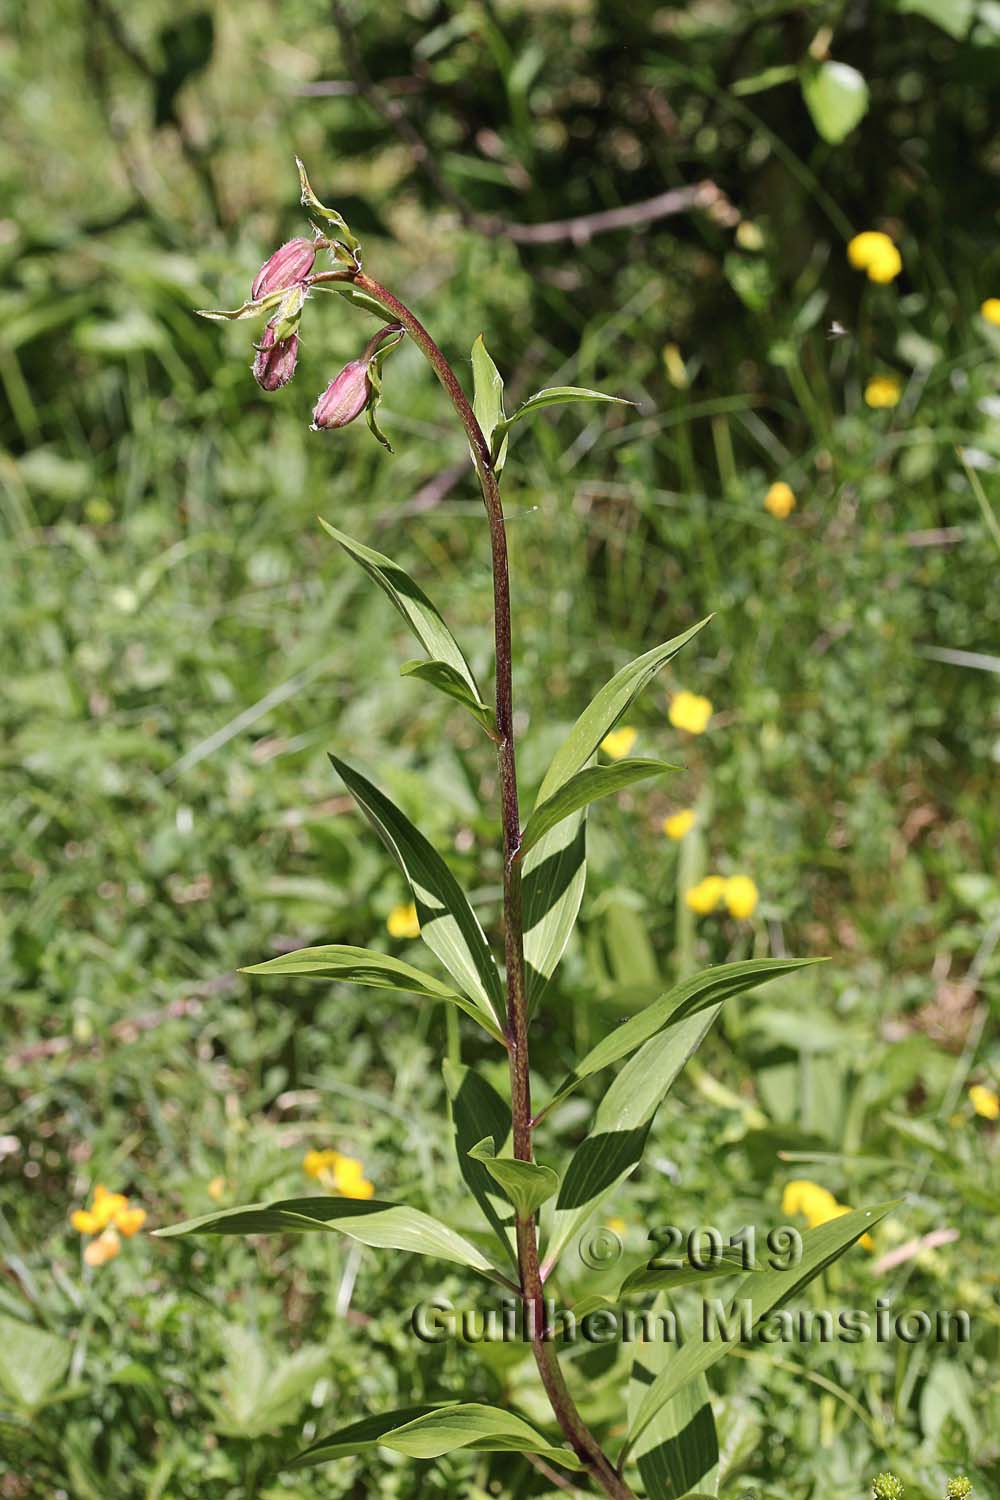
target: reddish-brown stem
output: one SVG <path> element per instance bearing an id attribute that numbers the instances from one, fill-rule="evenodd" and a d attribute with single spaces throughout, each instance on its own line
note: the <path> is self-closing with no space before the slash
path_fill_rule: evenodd
<path id="1" fill-rule="evenodd" d="M 521 840 L 512 700 L 511 616 L 507 540 L 499 486 L 486 438 L 461 385 L 447 359 L 415 315 L 388 290 L 360 271 L 352 280 L 354 285 L 377 301 L 408 334 L 427 359 L 447 393 L 468 438 L 489 522 L 492 553 L 496 666 L 496 715 L 499 737 L 497 748 L 503 840 L 503 891 L 507 1006 L 506 1027 L 512 1095 L 513 1148 L 516 1159 L 533 1160 L 527 1000 L 525 982 L 521 868 L 517 857 Z M 562 1432 L 595 1480 L 612 1500 L 634 1500 L 633 1495 L 581 1417 L 566 1384 L 553 1341 L 553 1331 L 546 1326 L 543 1283 L 539 1264 L 537 1226 L 534 1217 L 517 1220 L 516 1233 L 520 1288 L 532 1349 L 544 1388 Z"/>

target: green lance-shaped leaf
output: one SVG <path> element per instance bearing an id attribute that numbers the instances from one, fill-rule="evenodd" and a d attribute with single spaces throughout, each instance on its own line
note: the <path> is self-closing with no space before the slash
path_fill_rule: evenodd
<path id="1" fill-rule="evenodd" d="M 323 945 L 301 949 L 245 968 L 240 972 L 273 976 L 294 976 L 323 977 L 344 982 L 407 992 L 456 1005 L 480 1024 L 489 1034 L 502 1043 L 505 1039 L 499 1028 L 475 1002 L 398 958 L 375 951 L 344 945 Z"/>
<path id="2" fill-rule="evenodd" d="M 561 386 L 543 389 L 531 396 L 509 417 L 501 416 L 495 424 L 492 436 L 492 444 L 496 453 L 506 446 L 507 435 L 512 427 L 524 417 L 532 416 L 539 411 L 552 406 L 573 403 L 605 403 L 631 405 L 636 404 L 625 399 L 585 388 Z"/>
<path id="3" fill-rule="evenodd" d="M 333 755 L 330 760 L 409 881 L 416 907 L 422 938 L 449 971 L 464 994 L 471 998 L 495 1026 L 506 1012 L 502 987 L 495 960 L 478 920 L 450 869 L 435 849 L 393 802 L 357 771 Z"/>
<path id="4" fill-rule="evenodd" d="M 298 333 L 305 301 L 305 293 L 301 284 L 288 288 L 284 295 L 273 320 L 274 338 L 276 342 L 286 341 Z"/>
<path id="5" fill-rule="evenodd" d="M 541 1164 L 519 1160 L 509 1157 L 497 1157 L 492 1136 L 487 1136 L 470 1149 L 469 1156 L 481 1163 L 502 1189 L 512 1204 L 519 1219 L 526 1220 L 558 1190 L 559 1180 L 554 1170 Z"/>
<path id="6" fill-rule="evenodd" d="M 586 810 L 582 809 L 566 818 L 538 841 L 525 856 L 522 867 L 526 985 L 529 1011 L 533 1011 L 559 963 L 573 929 L 583 897 L 586 878 Z"/>
<path id="7" fill-rule="evenodd" d="M 542 839 L 547 833 L 571 814 L 597 800 L 612 794 L 638 781 L 681 769 L 660 760 L 636 757 L 612 765 L 588 767 L 574 775 L 551 796 L 533 810 L 524 828 L 519 851 L 522 856 Z"/>
<path id="8" fill-rule="evenodd" d="M 445 1083 L 450 1099 L 458 1164 L 463 1177 L 515 1269 L 517 1260 L 509 1224 L 510 1208 L 484 1165 L 469 1154 L 475 1144 L 488 1135 L 501 1155 L 509 1154 L 512 1123 L 510 1106 L 483 1076 L 471 1068 L 445 1060 L 442 1066 Z"/>
<path id="9" fill-rule="evenodd" d="M 626 1056 L 657 1033 L 705 1009 L 790 972 L 826 961 L 820 958 L 747 960 L 706 969 L 682 981 L 615 1029 L 592 1049 L 563 1081 L 539 1114 L 539 1119 L 570 1093 L 586 1078 Z"/>
<path id="10" fill-rule="evenodd" d="M 394 312 L 386 307 L 371 295 L 359 289 L 350 281 L 338 278 L 347 274 L 342 272 L 321 273 L 311 279 L 311 290 L 341 295 L 355 306 L 380 318 L 383 322 L 390 323 L 396 321 Z"/>
<path id="11" fill-rule="evenodd" d="M 719 1494 L 719 1448 L 709 1388 L 703 1374 L 684 1385 L 653 1419 L 636 1444 L 633 1455 L 649 1500 L 677 1500 L 694 1492 L 708 1497 Z M 629 1420 L 633 1418 L 653 1381 L 670 1369 L 684 1344 L 677 1345 L 661 1337 L 641 1345 L 633 1362 L 628 1389 L 627 1405 Z"/>
<path id="12" fill-rule="evenodd" d="M 324 1196 L 281 1200 L 266 1204 L 252 1204 L 217 1212 L 154 1231 L 164 1238 L 204 1234 L 237 1235 L 272 1233 L 338 1232 L 371 1247 L 403 1250 L 466 1266 L 496 1280 L 497 1273 L 481 1252 L 461 1235 L 428 1214 L 408 1206 L 379 1201 Z"/>
<path id="13" fill-rule="evenodd" d="M 601 742 L 634 700 L 662 667 L 708 623 L 710 615 L 678 636 L 635 659 L 622 669 L 601 689 L 578 719 L 551 762 L 536 799 L 536 809 L 584 767 Z"/>
<path id="14" fill-rule="evenodd" d="M 298 170 L 300 183 L 300 201 L 310 214 L 322 222 L 317 227 L 323 232 L 333 230 L 337 239 L 351 251 L 360 249 L 360 241 L 354 236 L 346 222 L 337 211 L 328 208 L 319 201 L 310 185 L 303 162 L 296 157 L 296 165 Z"/>
<path id="15" fill-rule="evenodd" d="M 477 698 L 462 675 L 450 663 L 434 660 L 413 660 L 402 664 L 400 674 L 404 676 L 413 676 L 427 682 L 439 691 L 460 703 L 473 715 L 492 740 L 499 742 L 495 711 Z"/>
<path id="16" fill-rule="evenodd" d="M 570 1449 L 553 1446 L 545 1436 L 518 1415 L 474 1402 L 430 1408 L 407 1408 L 364 1419 L 320 1440 L 294 1459 L 290 1467 L 305 1467 L 369 1451 L 379 1445 L 414 1458 L 429 1459 L 462 1449 L 489 1452 L 531 1452 L 570 1470 L 581 1471 L 582 1463 Z"/>
<path id="17" fill-rule="evenodd" d="M 614 1187 L 630 1175 L 641 1159 L 652 1122 L 672 1084 L 713 1023 L 721 1007 L 715 1006 L 650 1039 L 622 1069 L 598 1106 L 591 1131 L 576 1150 L 561 1183 L 544 1258 L 543 1274 L 547 1275 L 569 1242 L 588 1222 Z"/>
<path id="18" fill-rule="evenodd" d="M 804 99 L 818 133 L 828 143 L 837 144 L 844 140 L 865 115 L 869 104 L 869 90 L 863 75 L 856 69 L 841 62 L 828 60 L 815 65 L 808 66 L 802 77 L 801 86 Z"/>
<path id="19" fill-rule="evenodd" d="M 286 295 L 286 291 L 282 289 L 270 293 L 261 299 L 247 301 L 235 310 L 198 310 L 198 315 L 209 320 L 226 321 L 243 320 L 261 316 L 278 307 Z"/>
<path id="20" fill-rule="evenodd" d="M 745 1253 L 741 1249 L 725 1246 L 716 1260 L 710 1258 L 706 1250 L 704 1265 L 696 1265 L 685 1259 L 676 1267 L 654 1267 L 650 1265 L 640 1267 L 629 1274 L 619 1288 L 617 1296 L 623 1297 L 631 1293 L 669 1290 L 725 1275 L 734 1275 L 748 1270 Z"/>
<path id="21" fill-rule="evenodd" d="M 529 1008 L 533 1010 L 557 966 L 573 928 L 582 899 L 586 876 L 585 853 L 585 811 L 580 809 L 543 835 L 525 857 L 523 868 L 524 898 L 524 944 Z M 629 663 L 604 686 L 581 715 L 553 759 L 534 802 L 536 812 L 585 766 L 601 741 L 659 669 L 707 623 L 707 619 L 677 637 Z"/>
<path id="22" fill-rule="evenodd" d="M 497 426 L 505 420 L 503 397 L 504 381 L 485 345 L 484 338 L 481 333 L 473 344 L 471 356 L 474 386 L 473 411 L 491 450 L 494 469 L 499 475 L 505 463 L 508 445 L 505 436 L 493 451 L 493 439 Z"/>
<path id="23" fill-rule="evenodd" d="M 377 419 L 377 411 L 383 400 L 382 383 L 382 367 L 386 358 L 399 344 L 405 336 L 405 330 L 401 329 L 388 337 L 375 352 L 368 364 L 367 376 L 372 389 L 372 395 L 365 409 L 366 422 L 371 433 L 382 446 L 392 455 L 393 450 L 389 441 L 381 429 Z"/>
<path id="24" fill-rule="evenodd" d="M 738 1312 L 742 1304 L 749 1303 L 751 1327 L 756 1328 L 765 1316 L 790 1298 L 886 1216 L 897 1204 L 897 1200 L 853 1211 L 816 1228 L 804 1232 L 802 1236 L 803 1251 L 801 1262 L 788 1270 L 752 1271 L 736 1290 L 733 1305 Z M 724 1330 L 716 1330 L 714 1336 L 685 1344 L 674 1361 L 656 1377 L 640 1404 L 631 1422 L 625 1451 L 631 1450 L 662 1409 L 687 1382 L 702 1374 L 740 1342 L 741 1331 L 727 1338 L 731 1329 L 728 1323 Z"/>
<path id="25" fill-rule="evenodd" d="M 496 726 L 493 711 L 486 705 L 473 673 L 460 647 L 434 604 L 408 573 L 393 560 L 350 537 L 320 518 L 320 523 L 331 537 L 358 563 L 388 596 L 427 653 L 430 661 L 421 665 L 420 672 L 414 663 L 406 663 L 402 671 L 420 676 L 468 707 L 487 731 L 496 737 Z"/>

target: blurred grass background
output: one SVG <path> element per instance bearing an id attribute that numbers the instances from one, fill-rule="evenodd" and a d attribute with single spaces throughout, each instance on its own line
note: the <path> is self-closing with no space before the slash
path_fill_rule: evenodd
<path id="1" fill-rule="evenodd" d="M 236 967 L 310 941 L 387 945 L 386 918 L 405 891 L 331 778 L 325 751 L 348 752 L 448 851 L 495 935 L 499 892 L 490 756 L 462 719 L 397 672 L 410 650 L 391 611 L 317 528 L 316 513 L 401 561 L 438 601 L 481 675 L 489 676 L 488 546 L 461 435 L 414 349 L 387 366 L 388 459 L 360 426 L 332 437 L 307 431 L 312 399 L 369 335 L 361 315 L 329 297 L 309 306 L 296 381 L 267 398 L 249 380 L 251 326 L 201 323 L 192 308 L 237 306 L 270 249 L 301 229 L 292 156 L 365 240 L 367 268 L 415 306 L 469 384 L 468 349 L 481 329 L 514 397 L 559 381 L 617 390 L 638 410 L 568 409 L 519 438 L 507 469 L 523 776 L 534 787 L 563 728 L 622 662 L 714 610 L 714 622 L 636 709 L 637 750 L 684 762 L 686 776 L 595 812 L 584 919 L 536 1025 L 540 1081 L 671 978 L 681 964 L 779 952 L 831 954 L 830 965 L 739 1003 L 660 1115 L 651 1163 L 609 1208 L 637 1253 L 654 1223 L 779 1224 L 782 1181 L 804 1173 L 857 1203 L 908 1193 L 878 1251 L 944 1226 L 959 1238 L 887 1272 L 856 1251 L 829 1292 L 849 1304 L 970 1308 L 976 1335 L 966 1346 L 804 1347 L 730 1362 L 716 1380 L 724 1481 L 772 1498 L 862 1494 L 864 1472 L 894 1465 L 922 1495 L 959 1464 L 990 1494 L 999 1472 L 996 1129 L 969 1104 L 968 1085 L 998 1086 L 1000 962 L 997 514 L 1000 333 L 978 311 L 1000 288 L 1000 11 L 990 0 L 664 5 L 647 0 L 406 0 L 396 6 L 47 0 L 7 11 L 0 53 L 8 148 L 0 164 L 0 471 L 3 656 L 0 1158 L 0 1493 L 4 1500 L 545 1494 L 547 1482 L 513 1455 L 347 1464 L 296 1477 L 279 1466 L 309 1438 L 360 1412 L 451 1394 L 512 1402 L 545 1420 L 521 1349 L 416 1347 L 404 1314 L 423 1295 L 470 1290 L 432 1265 L 304 1241 L 158 1243 L 140 1234 L 105 1268 L 84 1267 L 69 1215 L 99 1181 L 129 1193 L 157 1221 L 301 1188 L 304 1150 L 329 1145 L 361 1156 L 379 1194 L 465 1215 L 439 1075 L 443 1017 L 338 987 L 249 983 Z M 829 56 L 865 75 L 868 111 L 843 142 L 822 139 L 800 83 Z M 707 868 L 752 874 L 762 898 L 751 923 L 693 922 L 677 892 Z M 624 1365 L 599 1348 L 577 1352 L 571 1371 L 589 1419 L 613 1424 Z M 873 227 L 893 234 L 905 269 L 891 286 L 874 286 L 846 263 L 849 235 Z M 667 724 L 667 696 L 681 687 L 709 695 L 717 711 L 708 734 L 686 742 Z M 625 229 L 580 226 L 545 244 L 525 228 L 641 205 Z M 697 804 L 700 827 L 679 849 L 659 832 L 665 812 Z M 874 374 L 899 377 L 900 404 L 873 411 L 862 393 Z M 782 522 L 762 507 L 775 479 L 791 484 L 798 507 Z M 684 211 L 643 218 L 647 201 L 676 188 Z M 582 1123 L 570 1109 L 556 1123 L 566 1146 Z"/>

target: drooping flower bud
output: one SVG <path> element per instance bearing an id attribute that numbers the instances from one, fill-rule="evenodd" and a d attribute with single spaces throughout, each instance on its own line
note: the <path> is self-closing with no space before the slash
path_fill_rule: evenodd
<path id="1" fill-rule="evenodd" d="M 294 286 L 310 274 L 315 260 L 316 248 L 312 241 L 303 237 L 298 237 L 287 242 L 274 252 L 261 268 L 252 284 L 251 295 L 255 301 L 268 294 Z"/>
<path id="2" fill-rule="evenodd" d="M 342 428 L 354 421 L 365 409 L 373 395 L 373 387 L 369 375 L 369 359 L 363 358 L 348 363 L 328 386 L 318 400 L 313 412 L 312 430 L 326 430 Z"/>
<path id="3" fill-rule="evenodd" d="M 296 367 L 299 339 L 296 333 L 283 340 L 276 339 L 274 320 L 266 325 L 251 368 L 255 380 L 262 389 L 269 392 L 277 391 L 287 384 L 291 379 Z"/>

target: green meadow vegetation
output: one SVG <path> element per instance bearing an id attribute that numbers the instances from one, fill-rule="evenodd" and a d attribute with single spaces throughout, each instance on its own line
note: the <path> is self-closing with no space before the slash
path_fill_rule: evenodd
<path id="1" fill-rule="evenodd" d="M 320 976 L 242 971 L 318 944 L 364 948 L 453 983 L 421 940 L 409 888 L 328 760 L 359 768 L 443 855 L 501 956 L 504 881 L 495 754 L 475 717 L 402 667 L 416 652 L 404 620 L 321 523 L 392 559 L 433 598 L 483 686 L 495 673 L 489 536 L 466 436 L 411 338 L 384 363 L 379 419 L 391 456 L 365 430 L 310 431 L 312 403 L 378 326 L 338 295 L 309 297 L 294 382 L 265 395 L 249 374 L 262 324 L 205 322 L 194 309 L 239 307 L 273 249 L 304 230 L 294 157 L 364 243 L 365 269 L 417 310 L 472 398 L 481 332 L 514 409 L 541 386 L 593 387 L 633 403 L 554 406 L 512 433 L 502 480 L 511 575 L 518 764 L 525 817 L 565 736 L 601 687 L 632 660 L 710 619 L 609 726 L 596 762 L 623 777 L 587 816 L 587 887 L 576 928 L 530 1023 L 538 1156 L 564 1179 L 616 1072 L 595 1071 L 562 1095 L 579 1061 L 700 969 L 753 960 L 824 959 L 734 993 L 652 1119 L 642 1164 L 571 1227 L 552 1286 L 581 1318 L 631 1279 L 635 1303 L 698 1329 L 702 1298 L 732 1298 L 739 1281 L 645 1271 L 667 1228 L 720 1230 L 846 1237 L 845 1208 L 896 1207 L 792 1300 L 797 1312 L 861 1311 L 871 1337 L 742 1341 L 711 1366 L 651 1461 L 626 1469 L 634 1495 L 809 1500 L 875 1494 L 988 1499 L 1000 1485 L 1000 863 L 1000 478 L 1000 13 L 991 0 L 663 5 L 647 0 L 405 0 L 399 4 L 46 0 L 7 13 L 0 62 L 9 149 L 0 163 L 0 608 L 3 658 L 0 881 L 0 1500 L 342 1500 L 600 1494 L 587 1475 L 523 1452 L 366 1445 L 303 1469 L 294 1458 L 360 1418 L 445 1401 L 512 1414 L 563 1444 L 526 1341 L 416 1336 L 410 1314 L 436 1299 L 479 1310 L 497 1299 L 465 1266 L 326 1233 L 159 1237 L 150 1232 L 248 1205 L 323 1195 L 332 1215 L 388 1200 L 431 1214 L 487 1255 L 500 1198 L 483 1192 L 490 1149 L 456 1155 L 456 1079 L 471 1068 L 487 1100 L 508 1094 L 504 1048 L 447 1002 Z M 634 1343 L 578 1339 L 559 1350 L 569 1390 L 588 1428 L 614 1455 L 643 1404 Z M 941 1336 L 900 1337 L 898 1318 L 953 1315 Z M 681 768 L 628 785 L 629 758 Z M 649 1345 L 657 1372 L 683 1356 Z"/>

